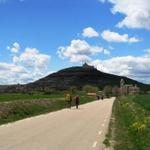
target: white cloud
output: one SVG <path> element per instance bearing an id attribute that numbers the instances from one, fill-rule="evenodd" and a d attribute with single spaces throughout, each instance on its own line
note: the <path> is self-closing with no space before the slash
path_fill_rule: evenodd
<path id="1" fill-rule="evenodd" d="M 73 55 L 69 58 L 70 60 L 70 62 L 75 63 L 87 62 L 91 61 L 91 58 L 89 56 L 85 55 Z"/>
<path id="2" fill-rule="evenodd" d="M 8 63 L 0 62 L 0 84 L 9 84 L 26 83 L 31 82 L 36 80 L 47 75 L 48 74 L 48 70 L 47 68 L 51 57 L 48 55 L 40 53 L 38 49 L 34 48 L 26 48 L 24 51 L 24 52 L 17 56 L 18 55 L 13 56 L 12 63 Z"/>
<path id="3" fill-rule="evenodd" d="M 119 27 L 123 27 L 125 26 L 129 28 L 141 28 L 150 29 L 150 0 L 106 0 L 109 2 L 113 4 L 112 12 L 113 14 L 120 13 L 126 16 L 125 17 L 125 18 L 116 25 Z"/>
<path id="4" fill-rule="evenodd" d="M 103 52 L 105 55 L 110 55 L 110 51 L 106 49 L 104 49 Z"/>
<path id="5" fill-rule="evenodd" d="M 103 39 L 109 42 L 118 42 L 129 43 L 133 43 L 141 41 L 139 40 L 141 39 L 138 39 L 134 37 L 129 37 L 128 34 L 124 34 L 122 35 L 116 32 L 113 32 L 109 30 L 104 30 L 101 35 Z"/>
<path id="6" fill-rule="evenodd" d="M 99 36 L 98 32 L 95 31 L 92 27 L 87 27 L 89 28 L 85 28 L 83 31 L 82 35 L 85 37 L 91 38 L 94 37 L 98 37 Z"/>
<path id="7" fill-rule="evenodd" d="M 14 63 L 18 63 L 17 62 L 21 63 L 25 66 L 28 67 L 32 67 L 41 69 L 46 68 L 48 63 L 50 59 L 50 56 L 44 54 L 40 54 L 39 52 L 40 51 L 35 48 L 26 48 L 25 50 L 19 57 L 15 56 L 13 58 Z"/>
<path id="8" fill-rule="evenodd" d="M 129 77 L 142 82 L 149 83 L 150 83 L 150 75 L 149 77 L 150 71 L 150 53 L 146 53 L 145 55 L 136 57 L 134 56 L 128 56 L 116 57 L 106 60 L 97 60 L 91 61 L 91 63 L 90 64 L 95 66 L 98 70 L 105 72 L 114 74 L 118 75 L 125 76 Z"/>
<path id="9" fill-rule="evenodd" d="M 106 50 L 104 48 L 97 46 L 91 46 L 90 44 L 83 40 L 72 40 L 70 45 L 65 47 L 59 47 L 58 50 L 57 55 L 58 53 L 59 57 L 64 58 L 62 59 L 67 58 L 71 61 L 70 62 L 78 63 L 81 62 L 89 62 L 91 60 L 91 56 L 96 54 L 104 52 L 104 49 L 106 53 Z"/>
<path id="10" fill-rule="evenodd" d="M 22 75 L 27 74 L 28 74 L 28 78 L 29 76 L 29 75 L 27 71 L 23 66 L 11 64 L 0 62 L 0 84 L 11 84 L 24 83 L 20 80 L 22 77 Z M 30 76 L 32 76 L 31 74 Z"/>
<path id="11" fill-rule="evenodd" d="M 16 43 L 13 43 L 12 47 L 7 46 L 7 49 L 11 51 L 13 53 L 18 53 L 20 49 L 20 47 L 19 43 L 15 42 Z"/>

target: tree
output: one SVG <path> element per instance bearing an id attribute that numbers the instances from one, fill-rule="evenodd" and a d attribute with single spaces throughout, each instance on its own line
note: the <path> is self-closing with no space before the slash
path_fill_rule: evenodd
<path id="1" fill-rule="evenodd" d="M 77 91 L 77 87 L 76 86 L 72 86 L 69 90 L 71 94 L 75 94 Z"/>
<path id="2" fill-rule="evenodd" d="M 114 96 L 118 96 L 119 94 L 119 87 L 118 86 L 114 86 L 112 89 L 112 93 Z"/>
<path id="3" fill-rule="evenodd" d="M 97 88 L 99 87 L 89 85 L 85 85 L 82 90 L 86 92 L 87 93 L 97 93 L 99 89 Z"/>
<path id="4" fill-rule="evenodd" d="M 112 87 L 110 85 L 106 85 L 103 90 L 103 92 L 108 98 L 112 93 Z"/>

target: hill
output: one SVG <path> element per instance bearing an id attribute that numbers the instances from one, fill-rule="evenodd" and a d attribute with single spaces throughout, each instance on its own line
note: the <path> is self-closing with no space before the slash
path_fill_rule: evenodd
<path id="1" fill-rule="evenodd" d="M 65 90 L 72 88 L 70 87 L 75 87 L 79 89 L 83 89 L 81 88 L 86 85 L 91 85 L 99 87 L 101 89 L 103 89 L 106 85 L 117 86 L 115 85 L 119 86 L 120 84 L 120 80 L 123 78 L 126 84 L 131 84 L 139 86 L 141 90 L 148 91 L 150 91 L 150 85 L 144 84 L 126 77 L 120 76 L 115 75 L 102 72 L 91 66 L 86 65 L 88 64 L 83 64 L 85 65 L 77 67 L 72 67 L 61 70 L 55 73 L 49 75 L 43 78 L 31 83 L 23 85 L 18 84 L 16 85 L 6 85 L 0 86 L 0 91 L 1 93 L 8 92 L 29 92 L 27 93 L 34 91 L 42 91 L 46 89 Z"/>
<path id="2" fill-rule="evenodd" d="M 124 79 L 125 83 L 130 84 L 138 85 L 141 89 L 146 90 L 150 89 L 150 86 L 139 82 L 128 78 L 127 77 L 119 76 L 111 74 L 106 73 L 99 71 L 93 67 L 86 64 L 82 65 L 84 66 L 78 67 L 73 67 L 61 70 L 55 73 L 49 75 L 39 80 L 32 83 L 28 84 L 28 88 L 36 89 L 48 87 L 49 88 L 60 90 L 64 90 L 68 89 L 72 87 L 76 87 L 79 89 L 86 85 L 90 85 L 97 86 L 101 89 L 105 88 L 104 87 L 104 86 L 109 85 L 113 86 L 118 85 L 119 87 L 120 83 L 120 79 Z"/>

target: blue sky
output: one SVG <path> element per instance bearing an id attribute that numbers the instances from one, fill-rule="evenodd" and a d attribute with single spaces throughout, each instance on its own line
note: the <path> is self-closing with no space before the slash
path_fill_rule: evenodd
<path id="1" fill-rule="evenodd" d="M 126 1 L 118 0 L 40 0 L 0 0 L 0 84 L 28 83 L 43 77 L 52 72 L 57 71 L 63 68 L 73 66 L 80 65 L 85 62 L 95 66 L 98 70 L 119 75 L 126 76 L 145 83 L 150 83 L 150 45 L 149 41 L 150 33 L 150 0 L 125 0 Z"/>

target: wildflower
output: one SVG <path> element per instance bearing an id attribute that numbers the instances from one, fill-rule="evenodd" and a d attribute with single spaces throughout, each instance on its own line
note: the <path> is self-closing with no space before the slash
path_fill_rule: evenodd
<path id="1" fill-rule="evenodd" d="M 145 117 L 144 120 L 145 125 L 146 124 L 150 124 L 150 117 Z"/>
<path id="2" fill-rule="evenodd" d="M 145 130 L 146 128 L 146 124 L 138 122 L 136 122 L 132 124 L 131 127 L 133 129 L 137 131 Z"/>
<path id="3" fill-rule="evenodd" d="M 121 105 L 123 106 L 121 107 L 125 108 L 129 107 L 129 103 L 128 102 Z"/>

